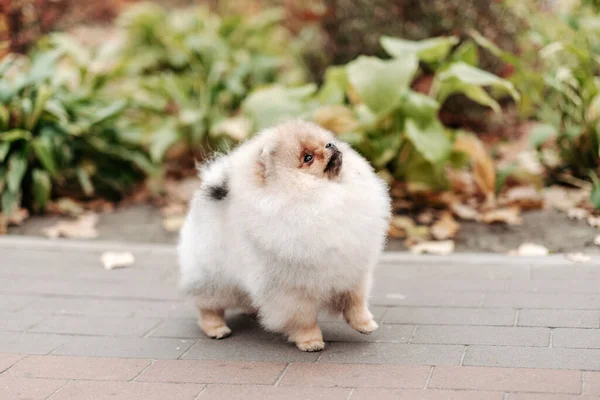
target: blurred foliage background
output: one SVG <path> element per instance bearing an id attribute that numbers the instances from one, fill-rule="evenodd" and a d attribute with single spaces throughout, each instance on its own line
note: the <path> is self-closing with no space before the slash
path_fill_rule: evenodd
<path id="1" fill-rule="evenodd" d="M 459 218 L 483 219 L 488 212 L 513 205 L 507 193 L 518 186 L 540 190 L 551 183 L 576 188 L 587 195 L 577 205 L 589 211 L 600 208 L 600 5 L 595 0 L 498 0 L 487 2 L 475 0 L 406 0 L 216 1 L 169 0 L 146 2 L 127 0 L 0 0 L 0 209 L 6 225 L 17 210 L 44 211 L 57 199 L 67 197 L 80 201 L 102 198 L 118 201 L 143 189 L 160 198 L 165 180 L 193 176 L 195 161 L 232 147 L 263 128 L 288 118 L 310 119 L 330 129 L 368 158 L 383 178 L 390 183 L 395 198 L 420 199 L 431 205 L 450 207 Z"/>

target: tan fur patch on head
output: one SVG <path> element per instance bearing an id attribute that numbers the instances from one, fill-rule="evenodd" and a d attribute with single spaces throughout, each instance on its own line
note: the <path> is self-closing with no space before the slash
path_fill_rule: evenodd
<path id="1" fill-rule="evenodd" d="M 274 150 L 271 154 L 273 165 L 273 169 L 278 171 L 277 175 L 281 178 L 285 174 L 291 174 L 284 178 L 295 179 L 293 173 L 302 172 L 320 178 L 332 179 L 338 176 L 341 166 L 341 153 L 332 147 L 325 147 L 336 140 L 332 133 L 321 128 L 314 124 L 300 121 L 293 121 L 277 125 L 273 131 L 273 146 Z M 328 164 L 335 152 L 338 152 L 337 168 L 326 170 Z M 269 178 L 259 171 L 257 175 L 259 182 L 265 182 Z"/>

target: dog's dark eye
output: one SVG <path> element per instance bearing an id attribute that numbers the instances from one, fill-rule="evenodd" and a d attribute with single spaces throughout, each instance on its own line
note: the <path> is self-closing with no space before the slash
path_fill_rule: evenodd
<path id="1" fill-rule="evenodd" d="M 305 164 L 306 163 L 310 163 L 313 159 L 313 155 L 308 154 L 306 155 L 305 155 L 303 160 Z"/>

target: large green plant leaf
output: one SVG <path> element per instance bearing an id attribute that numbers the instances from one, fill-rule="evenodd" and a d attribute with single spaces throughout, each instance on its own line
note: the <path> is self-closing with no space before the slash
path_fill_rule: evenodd
<path id="1" fill-rule="evenodd" d="M 20 186 L 27 169 L 27 164 L 26 153 L 24 150 L 19 152 L 15 152 L 9 157 L 8 162 L 8 168 L 6 176 L 7 187 L 8 191 L 17 194 L 20 190 Z"/>
<path id="2" fill-rule="evenodd" d="M 50 176 L 46 171 L 35 169 L 32 173 L 32 183 L 33 185 L 32 190 L 36 209 L 43 210 L 50 198 L 51 194 L 52 184 Z"/>
<path id="3" fill-rule="evenodd" d="M 11 142 L 19 140 L 30 140 L 32 136 L 30 132 L 26 130 L 20 129 L 14 129 L 4 132 L 0 132 L 0 142 Z"/>
<path id="4" fill-rule="evenodd" d="M 437 118 L 437 113 L 439 109 L 440 105 L 434 98 L 411 90 L 408 90 L 405 95 L 401 104 L 401 108 L 404 114 L 413 118 L 423 120 L 433 119 Z"/>
<path id="5" fill-rule="evenodd" d="M 452 48 L 460 41 L 455 36 L 445 37 L 439 37 L 417 41 L 413 41 L 386 36 L 380 38 L 380 44 L 389 55 L 398 58 L 402 58 L 409 57 L 414 54 L 418 56 L 421 61 L 429 64 L 441 62 L 446 58 Z"/>
<path id="6" fill-rule="evenodd" d="M 447 160 L 452 150 L 452 144 L 446 133 L 442 124 L 437 120 L 433 120 L 429 121 L 425 124 L 420 123 L 412 119 L 406 119 L 406 136 L 414 146 L 417 151 L 422 155 L 424 159 L 431 163 L 438 163 Z"/>
<path id="7" fill-rule="evenodd" d="M 85 167 L 81 166 L 76 168 L 76 173 L 79 184 L 85 194 L 85 195 L 89 196 L 93 195 L 95 190 L 90 175 Z"/>
<path id="8" fill-rule="evenodd" d="M 463 94 L 475 101 L 483 105 L 491 107 L 496 111 L 501 110 L 498 104 L 482 87 L 489 87 L 497 91 L 510 95 L 514 100 L 518 101 L 520 96 L 512 83 L 490 73 L 474 67 L 463 62 L 457 62 L 452 64 L 445 70 L 437 74 L 431 91 L 441 104 L 451 95 L 456 94 Z"/>
<path id="9" fill-rule="evenodd" d="M 161 162 L 167 150 L 180 138 L 173 120 L 167 121 L 152 134 L 149 149 L 150 154 L 152 161 L 157 163 Z"/>
<path id="10" fill-rule="evenodd" d="M 57 174 L 57 167 L 54 156 L 53 151 L 52 144 L 49 136 L 44 135 L 32 141 L 32 145 L 36 156 L 42 165 L 54 178 Z"/>
<path id="11" fill-rule="evenodd" d="M 345 67 L 333 66 L 326 69 L 324 83 L 319 91 L 318 96 L 319 101 L 324 104 L 342 104 L 344 101 L 348 87 L 348 79 Z"/>
<path id="12" fill-rule="evenodd" d="M 10 150 L 10 143 L 6 142 L 0 142 L 0 163 L 4 162 L 4 161 Z"/>
<path id="13" fill-rule="evenodd" d="M 263 130 L 287 119 L 294 118 L 299 118 L 307 116 L 314 107 L 310 102 L 310 98 L 316 92 L 316 87 L 313 83 L 302 87 L 292 88 L 287 88 L 277 85 L 255 91 L 247 98 L 242 107 L 245 114 L 249 116 L 254 123 L 257 131 Z"/>
<path id="14" fill-rule="evenodd" d="M 417 71 L 418 65 L 418 61 L 415 54 L 409 54 L 401 59 L 384 60 L 374 57 L 361 56 L 347 65 L 348 80 L 356 91 L 361 101 L 365 104 L 374 112 L 379 114 L 383 114 L 392 110 L 397 106 L 404 93 L 409 87 Z"/>

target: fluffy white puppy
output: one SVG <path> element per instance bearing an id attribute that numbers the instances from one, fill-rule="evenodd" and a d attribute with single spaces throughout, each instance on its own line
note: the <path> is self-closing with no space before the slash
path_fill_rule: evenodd
<path id="1" fill-rule="evenodd" d="M 201 171 L 201 186 L 194 198 L 181 233 L 179 246 L 180 286 L 186 294 L 194 296 L 200 315 L 198 322 L 201 329 L 210 337 L 223 338 L 231 333 L 224 318 L 225 309 L 240 308 L 258 313 L 262 325 L 269 330 L 285 334 L 302 351 L 318 351 L 324 348 L 322 334 L 317 323 L 317 314 L 323 309 L 342 314 L 349 325 L 360 333 L 369 334 L 377 328 L 367 303 L 373 269 L 384 245 L 390 216 L 390 201 L 386 185 L 376 175 L 368 162 L 346 144 L 338 141 L 332 133 L 308 122 L 292 121 L 266 130 L 229 153 L 205 165 Z"/>

